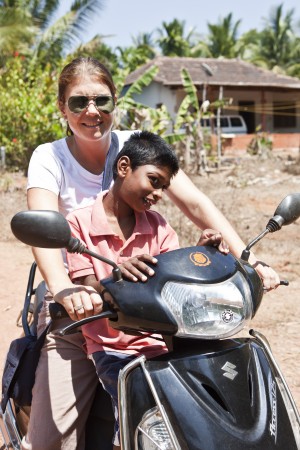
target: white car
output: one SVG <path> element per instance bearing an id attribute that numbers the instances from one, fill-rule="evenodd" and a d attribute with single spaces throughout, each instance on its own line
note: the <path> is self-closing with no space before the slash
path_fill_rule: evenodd
<path id="1" fill-rule="evenodd" d="M 239 115 L 230 115 L 226 116 L 220 116 L 220 126 L 222 134 L 247 134 L 247 127 L 245 121 L 243 117 Z M 208 118 L 201 118 L 201 124 L 204 129 L 211 129 L 212 133 L 217 133 L 217 118 L 216 116 Z"/>

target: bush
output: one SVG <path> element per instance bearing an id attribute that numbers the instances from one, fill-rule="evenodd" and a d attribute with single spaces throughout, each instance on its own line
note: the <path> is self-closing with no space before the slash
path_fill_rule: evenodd
<path id="1" fill-rule="evenodd" d="M 261 130 L 261 126 L 257 127 L 255 136 L 252 139 L 247 148 L 247 152 L 251 155 L 255 155 L 262 159 L 265 159 L 271 157 L 271 152 L 273 147 L 273 143 L 269 133 L 262 131 Z"/>
<path id="2" fill-rule="evenodd" d="M 0 133 L 0 146 L 4 146 L 6 150 L 6 167 L 12 170 L 26 170 L 28 165 L 29 160 L 33 151 L 39 144 L 61 138 L 65 134 L 61 116 L 56 104 L 57 90 L 57 83 L 58 71 L 51 71 L 50 66 L 35 68 L 34 73 L 30 71 L 30 63 L 23 57 L 16 56 L 10 59 L 2 71 L 0 79 L 0 100 L 1 110 Z"/>

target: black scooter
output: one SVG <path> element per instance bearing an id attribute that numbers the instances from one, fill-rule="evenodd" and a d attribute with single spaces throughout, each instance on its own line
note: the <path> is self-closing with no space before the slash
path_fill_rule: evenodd
<path id="1" fill-rule="evenodd" d="M 249 338 L 236 338 L 232 337 L 244 328 L 254 316 L 260 305 L 263 294 L 263 286 L 256 272 L 248 262 L 250 249 L 267 234 L 293 222 L 300 216 L 300 193 L 288 196 L 282 201 L 269 221 L 265 230 L 248 245 L 239 259 L 219 253 L 214 247 L 190 247 L 159 255 L 154 277 L 146 283 L 134 283 L 124 280 L 117 265 L 91 252 L 76 239 L 72 238 L 68 224 L 59 213 L 47 211 L 30 211 L 18 213 L 12 220 L 12 229 L 16 237 L 31 246 L 52 248 L 66 247 L 68 251 L 86 253 L 113 266 L 112 277 L 102 281 L 109 295 L 109 302 L 106 306 L 106 310 L 95 318 L 109 318 L 111 327 L 130 333 L 154 332 L 162 334 L 171 352 L 162 356 L 148 360 L 142 356 L 128 364 L 119 374 L 119 399 L 121 446 L 123 450 L 164 450 L 275 449 L 287 449 L 292 450 L 300 448 L 300 418 L 295 403 L 264 336 L 251 329 Z M 72 332 L 74 328 L 92 319 L 88 318 L 62 329 L 61 334 Z"/>

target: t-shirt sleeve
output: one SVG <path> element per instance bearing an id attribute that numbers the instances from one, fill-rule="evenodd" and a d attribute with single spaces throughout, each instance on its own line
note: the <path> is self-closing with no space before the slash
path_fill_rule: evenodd
<path id="1" fill-rule="evenodd" d="M 61 168 L 58 162 L 52 153 L 47 150 L 46 144 L 37 148 L 33 153 L 29 163 L 27 185 L 27 189 L 34 188 L 41 188 L 46 189 L 59 195 L 61 183 Z"/>
<path id="2" fill-rule="evenodd" d="M 67 255 L 66 255 L 70 279 L 73 281 L 79 278 L 85 277 L 89 275 L 94 275 L 95 273 L 92 261 L 90 256 L 85 254 L 71 253 L 67 252 Z M 68 221 L 71 229 L 71 233 L 73 237 L 77 238 L 84 243 L 83 235 L 76 217 L 76 213 L 70 213 L 66 218 Z"/>

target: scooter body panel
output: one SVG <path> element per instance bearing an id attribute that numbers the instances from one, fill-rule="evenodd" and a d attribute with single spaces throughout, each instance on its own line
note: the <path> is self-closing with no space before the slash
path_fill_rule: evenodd
<path id="1" fill-rule="evenodd" d="M 187 352 L 176 351 L 155 359 L 147 361 L 146 365 L 161 401 L 165 409 L 181 449 L 198 450 L 219 450 L 222 442 L 222 449 L 248 450 L 285 449 L 293 450 L 298 448 L 292 427 L 282 395 L 277 383 L 278 375 L 266 355 L 263 348 L 253 339 L 237 339 L 209 343 L 206 351 L 203 347 L 200 352 L 195 347 Z M 141 369 L 137 368 L 128 375 L 126 390 L 128 417 L 129 434 L 131 438 L 130 448 L 136 448 L 133 439 L 138 425 L 146 411 L 151 409 L 155 404 Z M 212 353 L 209 348 L 215 348 Z"/>

